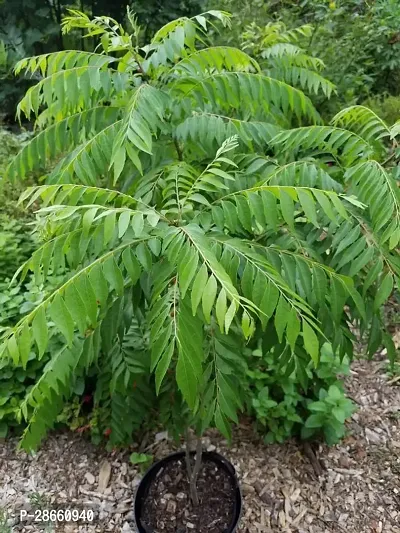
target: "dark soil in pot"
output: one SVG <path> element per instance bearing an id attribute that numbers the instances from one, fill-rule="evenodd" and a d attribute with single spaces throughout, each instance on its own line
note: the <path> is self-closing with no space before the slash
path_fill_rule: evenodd
<path id="1" fill-rule="evenodd" d="M 142 503 L 141 518 L 141 523 L 145 530 L 154 533 L 186 533 L 192 531 L 198 533 L 226 533 L 232 531 L 232 522 L 235 518 L 236 506 L 236 494 L 237 488 L 227 470 L 217 463 L 204 457 L 198 477 L 197 486 L 199 501 L 199 506 L 195 507 L 191 504 L 189 494 L 189 484 L 187 476 L 184 457 L 168 462 L 158 473 L 151 483 L 147 494 Z"/>

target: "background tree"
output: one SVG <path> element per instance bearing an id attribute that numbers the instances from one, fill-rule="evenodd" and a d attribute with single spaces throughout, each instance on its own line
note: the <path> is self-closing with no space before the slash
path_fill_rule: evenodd
<path id="1" fill-rule="evenodd" d="M 66 37 L 61 30 L 61 22 L 68 8 L 76 8 L 92 17 L 101 14 L 124 22 L 127 7 L 131 5 L 133 9 L 137 14 L 137 18 L 143 29 L 142 38 L 144 43 L 154 31 L 168 21 L 181 16 L 191 16 L 200 10 L 201 0 L 188 0 L 179 2 L 154 0 L 144 1 L 116 0 L 111 2 L 107 0 L 1 0 L 0 9 L 0 110 L 4 110 L 9 120 L 13 120 L 15 106 L 18 100 L 29 85 L 31 80 L 20 78 L 16 81 L 12 73 L 12 69 L 16 61 L 26 56 L 51 52 L 66 49 L 84 48 L 92 51 L 94 44 L 92 40 L 82 41 L 80 32 Z"/>

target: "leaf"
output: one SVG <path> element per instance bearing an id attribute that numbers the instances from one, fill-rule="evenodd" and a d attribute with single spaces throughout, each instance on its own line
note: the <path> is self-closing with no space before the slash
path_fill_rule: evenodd
<path id="1" fill-rule="evenodd" d="M 275 313 L 275 327 L 278 337 L 279 342 L 282 342 L 283 334 L 285 330 L 287 323 L 289 312 L 289 306 L 287 302 L 285 297 L 281 294 Z"/>
<path id="2" fill-rule="evenodd" d="M 125 211 L 121 213 L 121 214 L 118 221 L 118 238 L 122 238 L 126 232 L 129 226 L 130 222 L 131 212 L 129 211 Z"/>
<path id="3" fill-rule="evenodd" d="M 390 362 L 392 369 L 395 364 L 398 358 L 396 347 L 394 343 L 392 335 L 389 334 L 385 332 L 383 332 L 383 342 L 388 354 L 388 358 Z"/>
<path id="4" fill-rule="evenodd" d="M 197 251 L 192 247 L 190 247 L 189 252 L 189 258 L 184 258 L 185 260 L 179 265 L 178 276 L 178 280 L 181 293 L 181 297 L 184 298 L 197 270 L 199 259 Z"/>
<path id="5" fill-rule="evenodd" d="M 115 154 L 113 161 L 114 169 L 114 179 L 113 184 L 115 185 L 124 168 L 126 159 L 126 153 L 125 149 L 122 147 L 118 149 L 118 150 Z"/>
<path id="6" fill-rule="evenodd" d="M 282 213 L 283 217 L 285 221 L 292 230 L 294 230 L 294 204 L 292 198 L 283 189 L 280 193 L 280 201 Z"/>
<path id="7" fill-rule="evenodd" d="M 18 365 L 20 360 L 20 356 L 17 342 L 14 334 L 9 339 L 7 343 L 7 348 L 10 355 L 14 363 L 14 365 Z"/>
<path id="8" fill-rule="evenodd" d="M 338 407 L 334 407 L 332 410 L 332 413 L 336 420 L 342 424 L 344 424 L 344 423 L 346 419 L 346 415 L 344 411 Z"/>
<path id="9" fill-rule="evenodd" d="M 116 215 L 115 211 L 110 212 L 105 218 L 104 225 L 104 246 L 105 246 L 110 242 L 114 235 L 114 233 L 116 226 Z"/>
<path id="10" fill-rule="evenodd" d="M 30 354 L 31 342 L 30 330 L 27 323 L 25 322 L 20 334 L 19 338 L 18 343 L 20 358 L 23 368 L 26 369 L 26 366 L 29 359 Z"/>
<path id="11" fill-rule="evenodd" d="M 303 328 L 303 335 L 304 345 L 306 350 L 310 355 L 315 367 L 317 367 L 319 360 L 319 342 L 317 337 L 313 329 L 303 318 L 302 324 Z"/>
<path id="12" fill-rule="evenodd" d="M 310 192 L 299 188 L 297 191 L 298 197 L 305 214 L 308 219 L 314 226 L 319 227 L 318 221 L 313 198 Z"/>
<path id="13" fill-rule="evenodd" d="M 141 273 L 141 268 L 139 263 L 135 256 L 130 248 L 126 248 L 122 254 L 123 263 L 132 281 L 134 286 L 140 277 Z"/>
<path id="14" fill-rule="evenodd" d="M 312 285 L 314 294 L 319 305 L 324 305 L 325 303 L 327 287 L 327 281 L 326 276 L 322 268 L 317 266 L 313 265 L 312 276 Z"/>
<path id="15" fill-rule="evenodd" d="M 86 310 L 85 305 L 74 284 L 67 286 L 64 294 L 65 302 L 67 308 L 81 333 L 84 334 L 86 329 Z"/>
<path id="16" fill-rule="evenodd" d="M 48 335 L 48 330 L 46 316 L 45 311 L 43 306 L 40 306 L 34 317 L 32 323 L 32 327 L 33 337 L 37 345 L 39 352 L 39 360 L 43 355 L 47 347 L 49 338 Z"/>
<path id="17" fill-rule="evenodd" d="M 107 283 L 101 265 L 95 265 L 91 270 L 89 274 L 89 278 L 97 299 L 98 304 L 103 308 L 104 308 L 107 302 L 109 291 Z"/>
<path id="18" fill-rule="evenodd" d="M 313 414 L 309 416 L 306 420 L 305 425 L 306 428 L 314 429 L 315 428 L 319 428 L 324 426 L 325 414 L 323 413 L 316 413 L 318 414 Z"/>
<path id="19" fill-rule="evenodd" d="M 387 272 L 380 284 L 380 285 L 375 296 L 374 305 L 374 311 L 379 310 L 382 304 L 386 302 L 393 290 L 393 278 L 391 273 Z"/>
<path id="20" fill-rule="evenodd" d="M 191 294 L 191 298 L 192 312 L 194 316 L 197 311 L 198 306 L 202 298 L 202 296 L 208 277 L 208 271 L 207 267 L 205 263 L 203 263 L 196 276 L 193 283 Z"/>
<path id="21" fill-rule="evenodd" d="M 253 334 L 254 330 L 254 325 L 252 320 L 249 314 L 244 310 L 243 312 L 242 319 L 242 329 L 245 339 L 249 339 L 249 337 Z"/>
<path id="22" fill-rule="evenodd" d="M 301 329 L 301 324 L 299 319 L 295 308 L 291 308 L 291 309 L 288 315 L 287 324 L 287 330 L 286 335 L 289 345 L 293 352 L 295 349 L 295 344 Z"/>
<path id="23" fill-rule="evenodd" d="M 178 360 L 176 368 L 176 378 L 178 386 L 182 394 L 190 409 L 193 411 L 198 400 L 198 392 L 199 384 L 202 374 L 203 350 L 203 325 L 201 320 L 191 314 L 189 306 L 186 301 L 181 301 L 178 317 L 177 331 L 178 343 Z"/>
<path id="24" fill-rule="evenodd" d="M 147 464 L 152 461 L 153 456 L 151 455 L 147 455 L 143 453 L 139 453 L 135 452 L 131 454 L 129 459 L 132 464 Z"/>
<path id="25" fill-rule="evenodd" d="M 224 331 L 225 319 L 227 312 L 227 301 L 226 292 L 224 288 L 222 288 L 218 296 L 216 303 L 216 315 L 217 321 L 219 325 L 221 333 L 225 332 Z"/>
<path id="26" fill-rule="evenodd" d="M 152 263 L 152 259 L 151 254 L 148 248 L 145 244 L 146 243 L 140 242 L 142 243 L 139 243 L 136 249 L 136 255 L 139 261 L 143 267 L 145 271 L 149 271 L 151 269 Z"/>
<path id="27" fill-rule="evenodd" d="M 230 327 L 237 310 L 237 307 L 235 301 L 232 301 L 226 313 L 225 318 L 224 325 L 225 329 L 225 333 L 228 334 Z"/>
<path id="28" fill-rule="evenodd" d="M 93 287 L 90 281 L 89 277 L 81 277 L 77 281 L 76 287 L 79 295 L 83 301 L 86 309 L 86 314 L 90 324 L 93 326 L 95 326 L 97 322 L 97 313 L 98 309 L 96 295 L 94 291 Z"/>
<path id="29" fill-rule="evenodd" d="M 211 275 L 208 280 L 204 288 L 202 296 L 202 307 L 205 319 L 208 324 L 210 323 L 211 317 L 210 318 L 212 308 L 216 297 L 217 289 L 217 282 L 214 276 L 215 275 Z"/>
<path id="30" fill-rule="evenodd" d="M 174 342 L 170 342 L 168 346 L 164 351 L 159 361 L 158 362 L 155 374 L 156 392 L 159 395 L 160 388 L 166 373 L 170 365 L 173 353 L 174 353 L 174 346 L 175 348 Z"/>
<path id="31" fill-rule="evenodd" d="M 225 438 L 229 440 L 231 439 L 231 435 L 230 426 L 228 421 L 226 417 L 221 411 L 220 407 L 217 406 L 215 410 L 214 418 L 216 427 L 222 434 Z"/>
<path id="32" fill-rule="evenodd" d="M 322 401 L 315 401 L 317 402 L 312 402 L 308 405 L 308 409 L 311 411 L 322 412 L 327 412 L 328 408 L 329 410 L 329 405 Z"/>
<path id="33" fill-rule="evenodd" d="M 114 256 L 110 256 L 103 264 L 103 272 L 106 279 L 112 288 L 120 297 L 123 293 L 124 287 L 124 279 L 120 270 L 115 260 Z"/>
<path id="34" fill-rule="evenodd" d="M 131 225 L 133 229 L 134 233 L 136 237 L 140 237 L 142 234 L 144 227 L 143 213 L 135 213 L 132 218 Z"/>
<path id="35" fill-rule="evenodd" d="M 74 329 L 74 324 L 70 313 L 63 299 L 60 294 L 56 294 L 54 299 L 50 306 L 49 310 L 50 316 L 59 330 L 63 335 L 66 339 L 69 346 L 72 346 Z"/>

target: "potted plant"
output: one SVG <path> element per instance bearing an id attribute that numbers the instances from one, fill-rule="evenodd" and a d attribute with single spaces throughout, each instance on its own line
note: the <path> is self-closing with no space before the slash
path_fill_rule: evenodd
<path id="1" fill-rule="evenodd" d="M 134 508 L 136 524 L 139 532 L 164 530 L 169 531 L 184 531 L 192 529 L 199 532 L 234 532 L 240 518 L 242 506 L 242 498 L 238 480 L 233 465 L 224 457 L 214 451 L 203 450 L 202 436 L 209 427 L 215 424 L 212 416 L 215 397 L 213 379 L 213 372 L 210 367 L 201 375 L 194 407 L 190 408 L 176 384 L 174 362 L 165 378 L 158 396 L 158 417 L 163 426 L 177 443 L 184 441 L 185 450 L 172 453 L 151 466 L 141 481 L 136 492 Z M 216 356 L 221 357 L 235 374 L 235 387 L 236 399 L 227 398 L 232 418 L 236 420 L 236 410 L 241 407 L 245 392 L 245 361 L 235 353 L 238 347 L 244 348 L 243 337 L 237 327 L 233 326 L 229 337 L 220 333 L 217 323 L 212 322 L 206 329 L 213 341 L 194 344 L 205 359 L 211 360 Z M 231 436 L 229 424 L 220 425 L 220 429 L 229 440 Z M 232 376 L 225 376 L 229 383 Z M 225 379 L 219 375 L 218 380 Z"/>
<path id="2" fill-rule="evenodd" d="M 167 23 L 144 48 L 134 17 L 128 12 L 132 28 L 130 33 L 109 17 L 90 18 L 75 10 L 63 21 L 64 32 L 76 28 L 101 39 L 96 52 L 64 51 L 22 60 L 15 69 L 43 75 L 19 103 L 19 114 L 36 115 L 40 132 L 21 150 L 8 169 L 9 180 L 22 179 L 62 155 L 40 186 L 27 188 L 20 201 L 40 205 L 36 223 L 45 242 L 19 272 L 22 278 L 29 270 L 44 284 L 49 274 L 67 266 L 66 280 L 17 324 L 5 332 L 0 355 L 24 367 L 28 359 L 39 359 L 48 352 L 49 338 L 56 334 L 66 339 L 62 350 L 52 354 L 39 380 L 30 388 L 18 414 L 28 422 L 21 443 L 27 450 L 37 447 L 72 393 L 75 380 L 95 367 L 99 381 L 94 400 L 103 399 L 113 443 L 128 441 L 156 394 L 180 395 L 190 414 L 186 426 L 194 420 L 197 436 L 212 424 L 226 436 L 241 407 L 243 348 L 246 342 L 261 341 L 292 372 L 302 373 L 309 363 L 318 366 L 320 346 L 328 337 L 337 356 L 352 355 L 352 322 L 368 333 L 370 354 L 383 342 L 392 357 L 395 350 L 390 336 L 385 333 L 379 311 L 400 275 L 396 249 L 400 240 L 400 204 L 387 139 L 398 135 L 366 108 L 346 108 L 325 126 L 309 97 L 300 89 L 265 73 L 255 59 L 235 48 L 207 46 L 207 29 L 217 21 L 228 27 L 230 15 L 216 10 Z M 331 91 L 312 70 L 317 63 L 298 50 L 291 55 L 288 68 L 300 68 L 304 88 Z M 194 487 L 199 486 L 200 446 L 189 472 L 192 483 L 192 500 L 196 503 Z M 180 411 L 182 403 L 166 397 L 159 411 Z M 267 54 L 291 54 L 292 47 L 277 46 Z"/>
<path id="3" fill-rule="evenodd" d="M 182 428 L 182 435 L 185 435 L 185 450 L 173 453 L 160 460 L 147 471 L 140 483 L 136 492 L 134 508 L 136 525 L 139 533 L 153 531 L 187 531 L 191 529 L 200 533 L 234 532 L 240 519 L 242 504 L 242 498 L 234 467 L 226 458 L 213 451 L 203 451 L 201 429 L 204 425 L 200 419 L 196 421 L 188 412 L 186 417 L 174 421 L 173 432 Z M 189 426 L 190 424 L 198 430 L 192 436 Z M 186 407 L 182 403 L 183 413 Z M 195 447 L 192 451 L 192 441 Z"/>

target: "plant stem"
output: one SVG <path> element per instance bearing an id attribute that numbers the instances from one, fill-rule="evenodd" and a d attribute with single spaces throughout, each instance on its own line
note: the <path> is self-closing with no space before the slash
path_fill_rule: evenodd
<path id="1" fill-rule="evenodd" d="M 197 480 L 199 472 L 201 467 L 202 457 L 202 438 L 198 436 L 196 446 L 196 456 L 194 468 L 192 474 L 190 478 L 190 491 L 192 502 L 195 507 L 199 505 L 199 501 L 197 489 Z"/>
<path id="2" fill-rule="evenodd" d="M 178 141 L 175 137 L 174 139 L 174 143 L 178 156 L 179 161 L 183 161 L 183 153 Z"/>
<path id="3" fill-rule="evenodd" d="M 189 481 L 192 479 L 192 469 L 190 459 L 190 440 L 191 442 L 190 435 L 188 427 L 185 432 L 186 447 L 185 450 L 185 458 L 186 464 L 187 474 Z"/>

